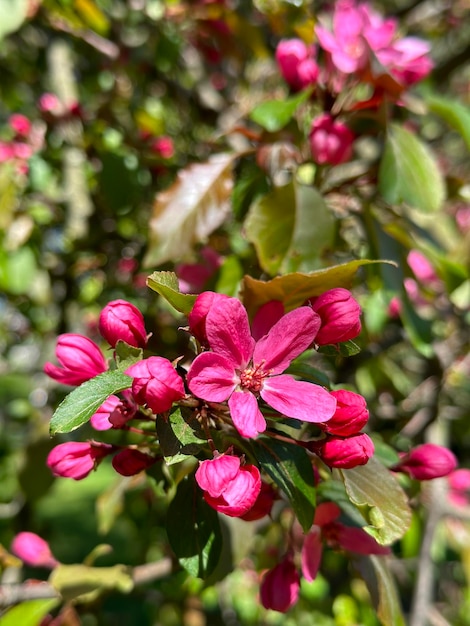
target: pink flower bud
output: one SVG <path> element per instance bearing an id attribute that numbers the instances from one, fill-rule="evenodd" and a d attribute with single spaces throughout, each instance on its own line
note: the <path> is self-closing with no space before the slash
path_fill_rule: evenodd
<path id="1" fill-rule="evenodd" d="M 31 532 L 20 532 L 13 540 L 11 547 L 12 552 L 26 564 L 35 567 L 43 567 L 51 569 L 58 565 L 58 561 L 54 557 L 47 542 L 36 534 Z"/>
<path id="2" fill-rule="evenodd" d="M 180 400 L 185 394 L 184 386 L 182 378 L 178 375 L 170 361 L 162 357 L 150 357 L 133 365 L 124 372 L 134 378 L 132 385 L 132 392 L 136 401 L 142 405 L 146 405 L 155 413 L 162 413 L 170 409 L 175 401 Z"/>
<path id="3" fill-rule="evenodd" d="M 38 103 L 38 106 L 41 112 L 46 113 L 60 113 L 63 107 L 60 101 L 56 95 L 51 93 L 45 93 L 40 96 Z"/>
<path id="4" fill-rule="evenodd" d="M 204 497 L 207 503 L 218 511 L 232 517 L 240 517 L 252 508 L 260 492 L 261 486 L 260 472 L 257 467 L 248 464 L 240 468 L 240 457 L 223 454 L 211 460 L 202 461 L 195 475 L 196 480 L 199 486 L 204 492 Z"/>
<path id="5" fill-rule="evenodd" d="M 67 333 L 59 336 L 57 342 L 56 351 L 56 355 L 61 367 L 48 362 L 44 367 L 44 372 L 53 379 L 63 384 L 76 386 L 102 373 L 108 369 L 106 361 L 99 347 L 91 340 L 84 336 L 71 333 Z"/>
<path id="6" fill-rule="evenodd" d="M 260 597 L 262 605 L 267 609 L 271 609 L 283 613 L 287 612 L 298 600 L 300 587 L 300 578 L 294 563 L 290 557 L 286 559 L 264 574 L 260 589 Z"/>
<path id="7" fill-rule="evenodd" d="M 12 130 L 19 136 L 26 138 L 29 134 L 31 130 L 31 123 L 29 119 L 25 116 L 21 114 L 12 114 L 9 119 L 9 124 Z"/>
<path id="8" fill-rule="evenodd" d="M 317 453 L 327 466 L 334 468 L 350 469 L 359 465 L 365 465 L 374 453 L 374 446 L 372 441 L 367 434 L 363 433 L 344 438 L 335 436 L 329 436 L 322 444 Z"/>
<path id="9" fill-rule="evenodd" d="M 188 317 L 189 326 L 191 332 L 198 341 L 203 345 L 207 345 L 206 324 L 206 319 L 210 309 L 217 306 L 217 303 L 222 299 L 228 298 L 228 296 L 210 291 L 200 293 L 196 299 L 195 303 Z"/>
<path id="10" fill-rule="evenodd" d="M 298 69 L 300 64 L 308 59 L 309 55 L 309 51 L 305 43 L 301 39 L 293 38 L 294 39 L 281 40 L 278 45 L 276 51 L 275 56 L 282 75 L 285 80 L 292 88 L 297 89 L 301 88 L 298 73 Z"/>
<path id="11" fill-rule="evenodd" d="M 120 474 L 124 476 L 132 476 L 152 466 L 156 462 L 155 458 L 138 450 L 132 449 L 123 449 L 114 456 L 112 460 L 113 468 Z"/>
<path id="12" fill-rule="evenodd" d="M 361 324 L 360 319 L 361 309 L 358 303 L 347 289 L 341 288 L 334 288 L 324 293 L 317 297 L 310 298 L 309 301 L 313 309 L 321 317 L 321 326 L 315 338 L 315 342 L 319 345 L 334 344 L 355 338 L 361 332 Z"/>
<path id="13" fill-rule="evenodd" d="M 15 156 L 13 146 L 13 144 L 0 141 L 0 163 L 5 162 L 12 160 Z"/>
<path id="14" fill-rule="evenodd" d="M 365 399 L 360 394 L 345 390 L 331 391 L 331 395 L 335 397 L 337 402 L 336 411 L 332 418 L 326 422 L 320 425 L 325 431 L 333 435 L 345 437 L 356 434 L 364 427 L 368 420 L 369 416 Z"/>
<path id="15" fill-rule="evenodd" d="M 453 453 L 445 447 L 430 443 L 426 443 L 416 447 L 402 457 L 399 463 L 393 469 L 407 474 L 411 477 L 417 480 L 428 480 L 445 476 L 451 473 L 457 467 L 457 459 Z"/>
<path id="16" fill-rule="evenodd" d="M 311 58 L 307 58 L 299 64 L 297 68 L 298 82 L 302 89 L 307 87 L 316 83 L 320 72 L 319 68 L 315 60 Z"/>
<path id="17" fill-rule="evenodd" d="M 278 498 L 278 494 L 271 484 L 261 482 L 261 489 L 256 500 L 251 508 L 244 514 L 239 517 L 246 521 L 254 521 L 262 518 L 270 514 L 274 501 Z"/>
<path id="18" fill-rule="evenodd" d="M 354 134 L 345 124 L 335 121 L 333 117 L 328 113 L 324 113 L 313 120 L 312 126 L 309 136 L 311 152 L 314 161 L 319 164 L 324 164 L 337 165 L 350 160 L 352 153 L 352 146 L 354 139 Z"/>
<path id="19" fill-rule="evenodd" d="M 411 250 L 407 257 L 407 263 L 419 281 L 425 285 L 439 283 L 439 279 L 431 263 L 422 253 L 417 250 Z"/>
<path id="20" fill-rule="evenodd" d="M 102 459 L 113 451 L 113 446 L 106 444 L 98 444 L 86 442 L 66 442 L 59 445 L 52 449 L 47 458 L 47 465 L 55 476 L 74 478 L 74 480 L 80 480 L 84 478 L 93 470 L 94 470 Z"/>
<path id="21" fill-rule="evenodd" d="M 464 468 L 451 472 L 447 477 L 449 488 L 448 497 L 450 502 L 455 506 L 460 507 L 464 507 L 469 506 L 470 500 L 470 469 Z"/>
<path id="22" fill-rule="evenodd" d="M 101 334 L 112 347 L 115 347 L 119 339 L 132 346 L 144 348 L 147 343 L 147 335 L 145 327 L 143 315 L 136 306 L 124 300 L 120 299 L 109 302 L 103 309 L 100 314 L 99 321 L 99 329 Z"/>
<path id="23" fill-rule="evenodd" d="M 173 140 L 169 137 L 165 136 L 161 136 L 153 140 L 150 146 L 151 150 L 158 155 L 165 159 L 170 159 L 174 154 L 174 147 Z"/>

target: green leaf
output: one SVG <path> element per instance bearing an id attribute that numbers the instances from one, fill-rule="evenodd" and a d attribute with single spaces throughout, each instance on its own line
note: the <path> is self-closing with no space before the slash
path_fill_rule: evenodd
<path id="1" fill-rule="evenodd" d="M 186 315 L 191 311 L 194 305 L 197 295 L 185 294 L 180 293 L 178 279 L 175 273 L 164 271 L 155 271 L 147 279 L 147 283 L 148 287 L 163 297 L 176 310 Z"/>
<path id="2" fill-rule="evenodd" d="M 308 273 L 292 273 L 277 277 L 268 281 L 257 280 L 247 275 L 243 278 L 242 291 L 244 304 L 251 318 L 259 307 L 272 300 L 282 301 L 287 312 L 300 306 L 310 297 L 317 296 L 330 289 L 338 287 L 351 288 L 354 276 L 360 267 L 370 264 L 383 263 L 395 265 L 394 261 L 360 260 L 355 261 Z"/>
<path id="3" fill-rule="evenodd" d="M 366 584 L 372 599 L 377 615 L 383 626 L 405 626 L 405 621 L 402 613 L 399 596 L 393 576 L 388 566 L 387 560 L 382 557 L 371 555 L 367 557 L 354 557 L 353 562 Z"/>
<path id="4" fill-rule="evenodd" d="M 0 626 L 38 626 L 46 615 L 60 604 L 61 600 L 57 598 L 47 599 L 39 599 L 22 602 L 6 611 L 0 618 Z"/>
<path id="5" fill-rule="evenodd" d="M 168 507 L 166 529 L 170 545 L 182 566 L 194 577 L 207 578 L 214 570 L 219 560 L 222 548 L 222 536 L 217 512 L 206 503 L 200 490 L 191 476 L 183 479 L 179 484 L 175 497 Z"/>
<path id="6" fill-rule="evenodd" d="M 84 383 L 72 391 L 62 402 L 58 407 L 52 417 L 50 425 L 50 433 L 52 436 L 58 433 L 66 433 L 76 429 L 88 421 L 105 400 L 111 395 L 127 389 L 131 387 L 133 379 L 118 370 L 109 370 Z"/>
<path id="7" fill-rule="evenodd" d="M 344 483 L 349 499 L 359 510 L 368 524 L 364 529 L 375 538 L 377 542 L 383 545 L 390 545 L 405 534 L 411 522 L 411 512 L 406 495 L 396 479 L 376 458 L 372 457 L 366 465 L 346 470 L 338 470 Z"/>
<path id="8" fill-rule="evenodd" d="M 156 427 L 158 437 L 161 449 L 165 458 L 165 462 L 169 465 L 177 463 L 187 459 L 188 455 L 193 456 L 197 454 L 200 450 L 202 445 L 207 444 L 207 441 L 197 422 L 190 423 L 192 412 L 188 411 L 188 419 L 185 418 L 179 408 L 171 413 L 167 420 L 160 416 L 157 418 Z"/>
<path id="9" fill-rule="evenodd" d="M 115 590 L 124 593 L 128 593 L 133 589 L 134 585 L 131 573 L 129 568 L 123 565 L 117 565 L 110 567 L 91 567 L 79 564 L 69 565 L 63 565 L 61 564 L 54 569 L 49 578 L 49 582 L 61 595 L 65 601 L 84 602 L 90 602 L 94 600 L 103 592 L 107 590 Z"/>
<path id="10" fill-rule="evenodd" d="M 36 260 L 33 250 L 28 246 L 24 246 L 16 250 L 10 251 L 0 250 L 0 288 L 15 295 L 19 295 L 28 294 L 38 274 L 38 269 Z"/>
<path id="11" fill-rule="evenodd" d="M 470 151 L 470 108 L 453 99 L 443 97 L 441 96 L 431 95 L 424 98 L 430 111 L 441 117 L 462 136 Z"/>
<path id="12" fill-rule="evenodd" d="M 397 124 L 392 124 L 387 134 L 383 156 L 380 164 L 378 180 L 379 191 L 388 203 L 395 204 L 406 203 L 425 212 L 433 212 L 439 210 L 445 199 L 446 194 L 443 176 L 433 155 L 428 146 L 420 141 L 414 134 Z"/>
<path id="13" fill-rule="evenodd" d="M 294 96 L 289 97 L 283 100 L 272 100 L 261 103 L 254 108 L 250 115 L 251 119 L 269 132 L 276 132 L 280 130 L 289 123 L 297 109 L 301 104 L 308 100 L 311 94 L 312 89 L 307 89 Z"/>
<path id="14" fill-rule="evenodd" d="M 143 359 L 143 349 L 135 347 L 128 344 L 122 340 L 118 340 L 115 347 L 115 353 L 117 366 L 120 371 L 124 371 L 131 366 Z"/>
<path id="15" fill-rule="evenodd" d="M 306 533 L 312 525 L 316 498 L 313 469 L 311 461 L 305 450 L 299 446 L 271 439 L 261 437 L 252 444 L 255 451 L 255 455 L 263 469 L 287 496 L 302 528 Z"/>
<path id="16" fill-rule="evenodd" d="M 29 8 L 29 4 L 28 0 L 0 0 L 0 13 L 1 17 L 0 22 L 0 40 L 9 34 L 19 29 L 26 18 Z"/>
<path id="17" fill-rule="evenodd" d="M 348 340 L 337 345 L 329 345 L 321 346 L 318 351 L 329 356 L 339 356 L 337 355 L 348 357 L 353 356 L 357 354 L 361 351 L 360 347 L 352 340 Z"/>
<path id="18" fill-rule="evenodd" d="M 314 188 L 292 181 L 283 187 L 275 187 L 267 194 L 258 198 L 251 206 L 245 221 L 246 236 L 255 246 L 261 266 L 266 271 L 273 275 L 279 272 L 298 270 L 307 271 L 314 268 L 325 249 L 332 245 L 335 225 L 334 218 L 320 193 Z"/>

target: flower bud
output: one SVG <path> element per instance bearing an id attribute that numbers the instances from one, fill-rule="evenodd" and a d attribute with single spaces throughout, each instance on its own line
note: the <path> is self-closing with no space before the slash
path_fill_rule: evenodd
<path id="1" fill-rule="evenodd" d="M 470 500 L 470 469 L 463 468 L 451 472 L 447 477 L 448 484 L 449 488 L 448 495 L 449 500 L 454 506 L 461 507 L 469 506 Z"/>
<path id="2" fill-rule="evenodd" d="M 195 475 L 196 482 L 203 491 L 206 502 L 214 509 L 231 517 L 240 517 L 252 508 L 260 492 L 261 486 L 260 472 L 257 467 L 248 464 L 240 468 L 240 457 L 223 454 L 211 460 L 202 461 Z"/>
<path id="3" fill-rule="evenodd" d="M 283 613 L 287 612 L 298 600 L 300 587 L 300 577 L 294 563 L 289 557 L 264 574 L 261 584 L 260 591 L 260 597 L 262 605 L 267 609 L 271 609 Z"/>
<path id="4" fill-rule="evenodd" d="M 369 416 L 365 400 L 360 394 L 345 390 L 331 391 L 331 395 L 335 397 L 337 402 L 336 411 L 332 418 L 319 426 L 330 434 L 345 437 L 356 434 L 364 427 L 368 420 Z"/>
<path id="5" fill-rule="evenodd" d="M 309 51 L 305 43 L 301 39 L 293 38 L 294 39 L 281 40 L 277 47 L 275 55 L 281 74 L 288 84 L 294 89 L 300 89 L 302 85 L 300 84 L 298 72 L 299 65 L 308 59 L 309 55 Z"/>
<path id="6" fill-rule="evenodd" d="M 10 117 L 8 122 L 10 127 L 17 135 L 25 138 L 29 136 L 31 129 L 31 123 L 29 119 L 25 116 L 21 114 L 12 114 Z"/>
<path id="7" fill-rule="evenodd" d="M 191 332 L 194 336 L 203 346 L 207 346 L 208 342 L 206 332 L 206 319 L 209 312 L 213 307 L 217 307 L 217 303 L 222 299 L 229 298 L 227 296 L 210 291 L 200 293 L 196 299 L 195 303 L 188 317 L 189 326 Z"/>
<path id="8" fill-rule="evenodd" d="M 128 368 L 125 373 L 133 378 L 132 389 L 132 393 L 136 401 L 142 405 L 146 405 L 155 413 L 162 413 L 170 409 L 175 401 L 180 400 L 185 394 L 184 386 L 182 378 L 178 375 L 170 361 L 162 357 L 150 357 L 147 359 L 142 360 Z"/>
<path id="9" fill-rule="evenodd" d="M 352 153 L 352 147 L 354 139 L 354 135 L 350 129 L 343 123 L 335 121 L 333 117 L 328 113 L 324 113 L 313 120 L 312 126 L 309 136 L 311 152 L 314 161 L 319 164 L 324 164 L 337 165 L 350 160 Z"/>
<path id="10" fill-rule="evenodd" d="M 278 498 L 278 494 L 271 484 L 263 482 L 261 484 L 261 489 L 252 507 L 244 514 L 239 517 L 246 521 L 253 521 L 261 519 L 270 514 L 274 501 Z"/>
<path id="11" fill-rule="evenodd" d="M 321 317 L 321 326 L 315 338 L 315 342 L 319 345 L 334 344 L 355 338 L 361 332 L 361 324 L 360 319 L 361 307 L 348 290 L 343 288 L 334 288 L 316 297 L 309 298 L 309 302 L 313 309 Z"/>
<path id="12" fill-rule="evenodd" d="M 20 532 L 13 540 L 11 547 L 12 552 L 26 564 L 35 567 L 43 567 L 51 569 L 58 565 L 58 561 L 54 557 L 47 542 L 36 534 L 31 532 Z"/>
<path id="13" fill-rule="evenodd" d="M 100 314 L 99 321 L 99 329 L 101 334 L 113 348 L 119 339 L 132 346 L 144 348 L 147 343 L 147 335 L 142 314 L 136 306 L 124 300 L 120 299 L 109 302 L 103 309 Z"/>
<path id="14" fill-rule="evenodd" d="M 174 154 L 174 146 L 173 141 L 170 137 L 166 136 L 162 136 L 157 138 L 156 138 L 151 142 L 150 147 L 153 152 L 159 156 L 165 159 L 170 159 Z"/>
<path id="15" fill-rule="evenodd" d="M 123 449 L 114 456 L 112 460 L 113 468 L 120 474 L 124 476 L 132 476 L 152 466 L 157 461 L 154 457 L 134 449 Z"/>
<path id="16" fill-rule="evenodd" d="M 422 253 L 417 250 L 411 250 L 407 257 L 407 262 L 417 279 L 426 286 L 439 284 L 439 279 L 431 263 Z"/>
<path id="17" fill-rule="evenodd" d="M 312 582 L 316 578 L 320 566 L 323 548 L 321 533 L 321 527 L 317 525 L 313 525 L 310 531 L 305 537 L 302 548 L 301 555 L 301 567 L 303 576 L 308 582 Z"/>
<path id="18" fill-rule="evenodd" d="M 60 367 L 48 362 L 44 367 L 44 372 L 53 379 L 63 384 L 76 386 L 102 373 L 108 369 L 106 361 L 99 347 L 91 340 L 84 336 L 71 333 L 67 333 L 59 336 L 57 341 L 56 352 L 56 356 L 61 366 Z"/>
<path id="19" fill-rule="evenodd" d="M 392 470 L 405 473 L 417 480 L 428 480 L 445 476 L 454 471 L 457 465 L 457 460 L 454 454 L 445 447 L 430 443 L 426 443 L 416 447 L 402 457 L 399 463 Z"/>
<path id="20" fill-rule="evenodd" d="M 361 465 L 365 465 L 374 453 L 374 445 L 368 434 L 362 433 L 345 438 L 334 436 L 330 436 L 325 440 L 317 451 L 317 453 L 327 466 L 333 468 L 349 469 Z"/>
<path id="21" fill-rule="evenodd" d="M 74 480 L 81 480 L 94 470 L 101 460 L 113 451 L 113 446 L 106 444 L 98 444 L 86 442 L 67 442 L 58 445 L 52 449 L 47 458 L 47 465 L 55 476 L 74 478 Z"/>

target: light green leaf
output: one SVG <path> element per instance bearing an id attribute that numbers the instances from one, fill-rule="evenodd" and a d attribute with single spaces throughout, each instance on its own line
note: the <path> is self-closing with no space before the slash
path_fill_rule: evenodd
<path id="1" fill-rule="evenodd" d="M 197 454 L 200 450 L 202 445 L 207 444 L 207 441 L 197 422 L 191 420 L 192 413 L 189 410 L 186 420 L 179 408 L 171 413 L 167 419 L 160 416 L 157 419 L 156 428 L 161 449 L 165 458 L 165 462 L 169 465 L 177 463 L 187 459 L 188 455 L 193 456 Z"/>
<path id="2" fill-rule="evenodd" d="M 180 293 L 179 288 L 178 279 L 175 273 L 164 271 L 155 271 L 147 279 L 147 283 L 148 287 L 162 296 L 176 310 L 187 315 L 191 310 L 198 295 L 184 294 Z"/>
<path id="3" fill-rule="evenodd" d="M 377 542 L 383 545 L 390 545 L 405 534 L 411 522 L 411 512 L 406 495 L 396 479 L 376 458 L 372 457 L 366 465 L 346 470 L 338 470 L 344 483 L 349 499 L 358 508 L 368 525 L 364 529 L 375 538 Z"/>
<path id="4" fill-rule="evenodd" d="M 60 604 L 61 600 L 57 598 L 47 599 L 39 599 L 22 602 L 6 611 L 0 618 L 0 626 L 38 626 L 46 615 L 52 610 Z"/>
<path id="5" fill-rule="evenodd" d="M 0 42 L 7 35 L 19 29 L 26 18 L 28 12 L 29 6 L 28 0 L 0 0 Z"/>
<path id="6" fill-rule="evenodd" d="M 123 565 L 117 565 L 110 567 L 91 567 L 79 564 L 69 565 L 63 565 L 61 564 L 54 569 L 49 578 L 49 582 L 61 595 L 65 601 L 84 602 L 90 602 L 94 600 L 103 592 L 107 590 L 115 590 L 124 593 L 128 593 L 133 589 L 134 585 L 130 569 Z"/>
<path id="7" fill-rule="evenodd" d="M 312 464 L 308 455 L 304 449 L 296 445 L 282 442 L 272 439 L 260 438 L 252 444 L 255 451 L 255 455 L 261 466 L 288 498 L 300 524 L 305 532 L 309 530 L 313 522 L 314 509 L 316 501 L 315 483 Z"/>
<path id="8" fill-rule="evenodd" d="M 453 97 L 452 99 L 434 95 L 426 96 L 425 99 L 430 111 L 440 116 L 452 127 L 461 134 L 467 145 L 470 151 L 470 108 L 457 101 Z"/>
<path id="9" fill-rule="evenodd" d="M 414 134 L 397 124 L 392 124 L 387 134 L 383 156 L 380 164 L 378 180 L 379 190 L 387 202 L 391 204 L 405 203 L 425 212 L 431 212 L 439 210 L 445 199 L 446 193 L 444 179 L 437 163 L 429 147 L 418 139 Z"/>
<path id="10" fill-rule="evenodd" d="M 124 371 L 132 365 L 133 365 L 143 359 L 143 349 L 132 346 L 121 340 L 118 340 L 115 347 L 115 354 L 117 366 L 120 371 Z"/>
<path id="11" fill-rule="evenodd" d="M 52 417 L 50 425 L 50 434 L 65 433 L 73 431 L 88 421 L 105 400 L 111 395 L 127 389 L 131 387 L 133 379 L 118 370 L 109 370 L 87 381 L 75 389 L 66 397 L 58 407 Z"/>
<path id="12" fill-rule="evenodd" d="M 276 132 L 280 130 L 289 123 L 297 109 L 301 104 L 308 100 L 311 94 L 312 89 L 307 89 L 294 96 L 289 97 L 282 100 L 272 100 L 261 103 L 254 108 L 250 115 L 252 120 L 270 132 Z"/>

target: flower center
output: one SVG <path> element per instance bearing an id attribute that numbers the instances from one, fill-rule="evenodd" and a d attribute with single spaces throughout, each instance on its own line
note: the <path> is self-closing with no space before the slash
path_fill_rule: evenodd
<path id="1" fill-rule="evenodd" d="M 261 389 L 263 384 L 263 379 L 269 376 L 269 372 L 265 372 L 262 368 L 263 363 L 250 368 L 246 368 L 240 375 L 240 387 L 246 389 L 254 393 L 258 393 Z"/>

